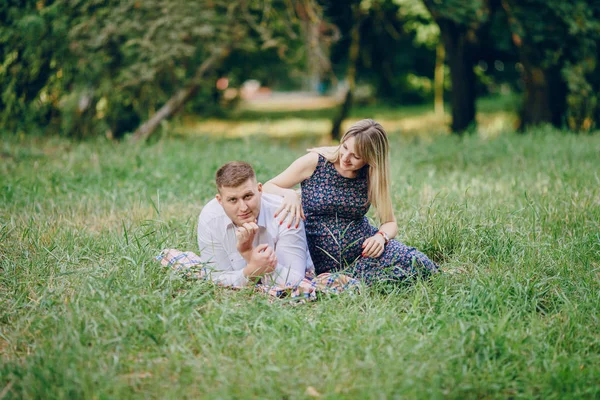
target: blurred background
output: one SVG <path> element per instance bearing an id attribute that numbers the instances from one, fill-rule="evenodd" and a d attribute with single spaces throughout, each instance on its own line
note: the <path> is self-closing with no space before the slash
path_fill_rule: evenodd
<path id="1" fill-rule="evenodd" d="M 529 127 L 549 124 L 576 132 L 593 132 L 600 120 L 600 75 L 598 43 L 600 38 L 600 0 L 353 0 L 349 1 L 315 0 L 64 0 L 4 1 L 0 5 L 0 130 L 14 135 L 58 135 L 76 138 L 103 136 L 117 140 L 130 134 L 135 141 L 165 130 L 181 132 L 211 131 L 218 135 L 234 135 L 254 130 L 272 130 L 272 134 L 300 131 L 317 131 L 332 141 L 339 138 L 348 117 L 376 117 L 405 131 L 434 129 L 460 134 L 478 129 L 477 124 L 526 132 Z M 234 125 L 231 121 L 266 120 L 274 123 L 255 127 Z M 503 119 L 484 117 L 486 110 Z M 286 117 L 286 125 L 272 122 Z"/>

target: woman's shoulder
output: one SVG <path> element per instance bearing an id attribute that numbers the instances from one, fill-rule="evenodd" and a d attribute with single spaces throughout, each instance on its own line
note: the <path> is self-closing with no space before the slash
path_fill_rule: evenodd
<path id="1" fill-rule="evenodd" d="M 315 169 L 318 164 L 320 158 L 318 153 L 313 152 L 309 150 L 306 154 L 300 157 L 295 162 L 304 168 L 307 168 L 313 170 Z"/>
<path id="2" fill-rule="evenodd" d="M 315 153 L 310 153 L 310 152 L 296 159 L 281 175 L 285 174 L 287 178 L 294 181 L 298 183 L 308 178 L 313 174 L 317 167 L 319 162 L 319 155 Z"/>
<path id="3" fill-rule="evenodd" d="M 339 147 L 337 146 L 327 146 L 323 147 L 319 147 L 307 149 L 310 155 L 311 153 L 315 155 L 315 160 L 319 159 L 319 155 L 323 157 L 328 160 L 331 160 L 336 158 Z"/>

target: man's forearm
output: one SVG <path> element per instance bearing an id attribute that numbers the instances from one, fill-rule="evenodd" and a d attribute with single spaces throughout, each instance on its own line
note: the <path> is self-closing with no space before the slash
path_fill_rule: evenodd
<path id="1" fill-rule="evenodd" d="M 273 277 L 276 283 L 283 286 L 289 285 L 294 286 L 301 282 L 305 275 L 305 269 L 301 271 L 297 268 L 293 268 L 289 266 L 278 264 L 274 273 L 273 272 Z"/>

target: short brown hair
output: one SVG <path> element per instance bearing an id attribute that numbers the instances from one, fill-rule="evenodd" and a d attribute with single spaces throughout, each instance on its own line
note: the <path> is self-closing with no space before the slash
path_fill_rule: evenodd
<path id="1" fill-rule="evenodd" d="M 216 173 L 216 181 L 217 189 L 224 187 L 237 187 L 243 184 L 249 179 L 256 179 L 255 173 L 251 165 L 242 161 L 233 161 L 225 164 L 218 169 Z"/>

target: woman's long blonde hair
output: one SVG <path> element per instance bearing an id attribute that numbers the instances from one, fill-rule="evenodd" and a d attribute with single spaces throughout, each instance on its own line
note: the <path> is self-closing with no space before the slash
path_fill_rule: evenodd
<path id="1" fill-rule="evenodd" d="M 369 200 L 377 210 L 376 214 L 379 219 L 381 224 L 394 220 L 390 191 L 389 164 L 389 145 L 386 132 L 382 126 L 377 122 L 371 119 L 364 119 L 353 124 L 343 136 L 340 142 L 340 146 L 351 137 L 355 137 L 355 147 L 357 155 L 365 160 L 369 166 L 368 183 L 369 190 L 368 195 Z M 316 151 L 333 163 L 337 162 L 339 158 L 339 147 L 334 152 L 328 151 L 328 148 L 322 148 L 308 149 L 311 151 Z"/>

